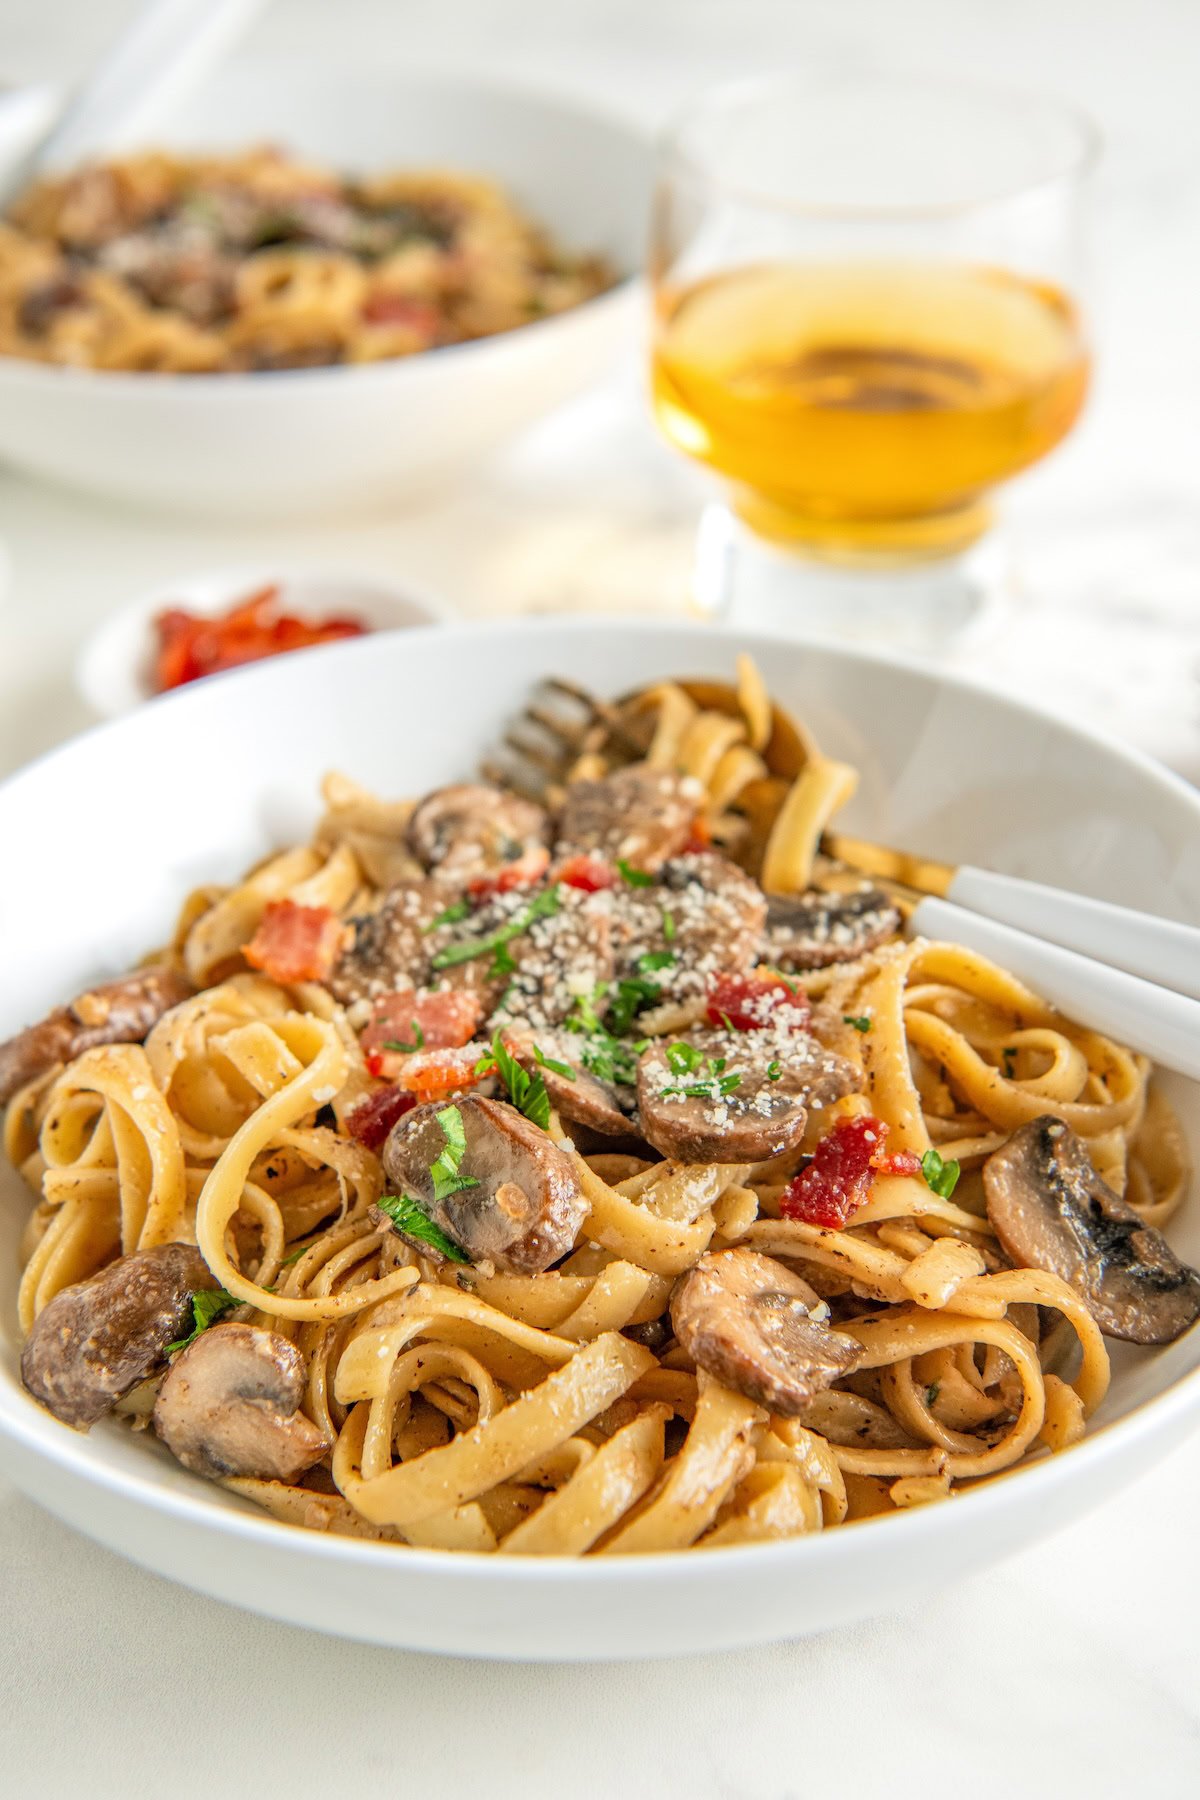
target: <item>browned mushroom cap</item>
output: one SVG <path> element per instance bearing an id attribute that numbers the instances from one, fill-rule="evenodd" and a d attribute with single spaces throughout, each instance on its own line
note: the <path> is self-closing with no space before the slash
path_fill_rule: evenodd
<path id="1" fill-rule="evenodd" d="M 324 1455 L 330 1446 L 323 1434 L 299 1409 L 305 1386 L 305 1362 L 297 1347 L 277 1332 L 234 1322 L 210 1327 L 176 1358 L 161 1385 L 153 1413 L 154 1430 L 181 1463 L 193 1472 L 214 1479 L 237 1476 L 293 1482 Z"/>
<path id="2" fill-rule="evenodd" d="M 658 1040 L 639 1059 L 637 1095 L 642 1136 L 666 1157 L 682 1162 L 760 1162 L 793 1148 L 803 1135 L 807 1113 L 858 1087 L 861 1078 L 851 1065 L 802 1032 L 695 1030 L 684 1041 L 684 1052 L 672 1048 L 681 1040 Z M 685 1058 L 696 1061 L 693 1068 L 682 1067 Z"/>
<path id="3" fill-rule="evenodd" d="M 1109 1188 L 1095 1171 L 1084 1144 L 1063 1122 L 1048 1114 L 1023 1126 L 984 1163 L 983 1176 L 988 1215 L 1007 1254 L 1017 1265 L 1045 1270 L 1061 1277 L 1082 1296 L 1104 1334 L 1140 1343 L 1161 1343 L 1176 1340 L 1200 1315 L 1200 1273 L 1179 1261 L 1163 1236 Z"/>
<path id="4" fill-rule="evenodd" d="M 471 921 L 456 920 L 443 925 L 434 924 L 450 905 L 445 887 L 429 878 L 399 883 L 389 890 L 376 910 L 350 920 L 351 939 L 331 972 L 329 985 L 336 998 L 346 1004 L 407 988 L 455 988 L 478 992 L 489 1009 L 504 984 L 488 979 L 486 961 L 470 961 L 435 972 L 431 964 L 438 951 L 470 932 L 484 929 Z"/>
<path id="5" fill-rule="evenodd" d="M 785 1416 L 799 1415 L 815 1395 L 855 1368 L 862 1354 L 859 1343 L 825 1324 L 830 1309 L 804 1281 L 774 1259 L 743 1248 L 706 1254 L 677 1284 L 671 1302 L 671 1319 L 679 1342 L 696 1363 L 721 1383 Z"/>
<path id="6" fill-rule="evenodd" d="M 560 1024 L 573 1009 L 581 991 L 592 992 L 614 978 L 611 920 L 608 894 L 591 894 L 560 884 L 555 911 L 535 920 L 526 931 L 505 945 L 516 966 L 509 976 L 500 978 L 502 1015 L 537 1029 Z M 530 901 L 528 890 L 500 897 L 479 924 L 472 924 L 472 934 L 493 929 L 495 923 L 508 923 Z M 481 965 L 486 972 L 493 960 L 490 956 Z"/>
<path id="7" fill-rule="evenodd" d="M 524 1274 L 543 1272 L 572 1248 L 587 1209 L 571 1160 L 542 1130 L 509 1105 L 473 1094 L 453 1104 L 460 1117 L 466 1146 L 457 1173 L 474 1184 L 438 1200 L 431 1171 L 448 1144 L 439 1116 L 447 1108 L 434 1104 L 418 1107 L 398 1121 L 385 1144 L 382 1157 L 385 1174 L 397 1189 L 415 1199 L 425 1213 L 473 1262 L 488 1260 L 504 1272 Z"/>
<path id="8" fill-rule="evenodd" d="M 810 970 L 856 959 L 881 945 L 900 928 L 900 912 L 887 896 L 872 887 L 849 893 L 810 892 L 797 896 L 768 896 L 762 957 L 776 967 L 792 971 Z"/>
<path id="9" fill-rule="evenodd" d="M 103 1044 L 142 1041 L 161 1016 L 192 993 L 192 987 L 182 973 L 166 964 L 151 966 L 89 990 L 0 1046 L 0 1106 L 21 1087 L 60 1063 L 68 1062 L 85 1051 Z"/>
<path id="10" fill-rule="evenodd" d="M 665 865 L 660 874 L 661 889 L 653 890 L 660 916 L 664 906 L 671 916 L 673 935 L 663 946 L 675 953 L 681 974 L 668 983 L 674 992 L 701 992 L 713 972 L 734 973 L 748 970 L 758 961 L 768 902 L 755 882 L 733 863 L 713 851 L 679 856 Z M 691 986 L 684 977 L 692 975 Z"/>
<path id="11" fill-rule="evenodd" d="M 704 793 L 697 783 L 687 777 L 635 764 L 599 780 L 579 780 L 569 785 L 559 825 L 559 854 L 594 853 L 611 861 L 624 860 L 637 870 L 651 872 L 683 849 L 692 833 Z"/>
<path id="12" fill-rule="evenodd" d="M 59 1292 L 37 1316 L 23 1350 L 20 1369 L 25 1386 L 43 1406 L 69 1425 L 87 1429 L 161 1362 L 167 1346 L 191 1328 L 191 1294 L 214 1287 L 213 1278 L 196 1247 L 175 1242 L 126 1255 L 94 1275 Z"/>
<path id="13" fill-rule="evenodd" d="M 461 784 L 434 791 L 417 806 L 408 824 L 408 846 L 425 868 L 447 882 L 464 883 L 493 872 L 545 846 L 549 836 L 549 818 L 542 806 L 497 787 L 481 784 Z"/>
<path id="14" fill-rule="evenodd" d="M 580 1061 L 580 1038 L 575 1034 L 551 1030 L 539 1031 L 507 1029 L 503 1033 L 505 1045 L 528 1072 L 542 1076 L 550 1103 L 563 1119 L 609 1137 L 637 1135 L 632 1116 L 635 1104 L 634 1089 L 603 1080 L 586 1069 Z"/>

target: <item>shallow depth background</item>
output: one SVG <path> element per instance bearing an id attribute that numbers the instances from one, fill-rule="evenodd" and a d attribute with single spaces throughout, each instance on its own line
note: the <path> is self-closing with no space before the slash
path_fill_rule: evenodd
<path id="1" fill-rule="evenodd" d="M 1200 1654 L 1192 1619 L 1199 1566 L 1200 1441 L 1195 1440 L 1134 1489 L 1059 1539 L 909 1614 L 805 1644 L 672 1664 L 566 1669 L 450 1664 L 321 1640 L 193 1597 L 85 1542 L 0 1486 L 1 1789 L 22 1795 L 154 1796 L 236 1784 L 262 1795 L 527 1795 L 536 1789 L 625 1800 L 776 1800 L 870 1784 L 900 1796 L 961 1787 L 974 1795 L 1191 1796 L 1200 1788 Z M 367 55 L 379 66 L 433 63 L 555 83 L 653 120 L 701 83 L 807 56 L 1042 86 L 1070 96 L 1098 115 L 1110 140 L 1099 216 L 1099 376 L 1094 403 L 1074 440 L 1010 498 L 1013 628 L 964 659 L 991 678 L 1116 731 L 1200 779 L 1199 339 L 1194 325 L 1200 263 L 1200 6 L 1187 0 L 571 0 L 274 0 L 242 52 L 265 68 L 314 57 L 331 73 Z M 632 367 L 623 382 L 536 431 L 471 488 L 424 515 L 335 530 L 226 531 L 103 510 L 0 474 L 0 536 L 12 557 L 12 581 L 0 595 L 0 771 L 16 765 L 85 722 L 68 677 L 75 641 L 108 607 L 147 585 L 207 563 L 313 556 L 412 576 L 480 612 L 572 605 L 671 610 L 682 594 L 698 484 L 653 438 Z M 132 8 L 127 0 L 5 0 L 0 15 L 0 78 L 62 78 L 78 73 Z"/>

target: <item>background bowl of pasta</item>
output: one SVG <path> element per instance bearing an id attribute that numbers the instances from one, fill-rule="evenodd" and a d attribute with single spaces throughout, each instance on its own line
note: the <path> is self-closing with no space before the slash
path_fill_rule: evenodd
<path id="1" fill-rule="evenodd" d="M 130 966 L 168 935 L 183 896 L 204 883 L 232 881 L 277 847 L 303 842 L 315 828 L 320 778 L 332 767 L 390 797 L 471 777 L 540 676 L 563 676 L 608 697 L 677 677 L 730 680 L 737 651 L 748 651 L 769 674 L 774 696 L 812 731 L 825 753 L 859 769 L 859 789 L 840 819 L 848 831 L 1187 918 L 1200 908 L 1200 799 L 1180 780 L 1103 738 L 969 683 L 879 655 L 683 626 L 594 621 L 453 625 L 373 636 L 243 670 L 143 708 L 56 751 L 0 787 L 0 835 L 21 850 L 0 893 L 0 932 L 11 953 L 0 1003 L 0 1036 L 13 1032 L 66 996 Z M 1151 1350 L 1109 1342 L 1112 1384 L 1079 1443 L 947 1499 L 777 1541 L 609 1557 L 459 1553 L 286 1526 L 182 1468 L 153 1437 L 107 1418 L 82 1436 L 40 1409 L 19 1382 L 18 1253 L 30 1196 L 7 1163 L 0 1168 L 0 1461 L 13 1480 L 68 1523 L 143 1565 L 232 1603 L 325 1631 L 413 1649 L 504 1658 L 589 1659 L 691 1653 L 808 1634 L 912 1602 L 1060 1528 L 1146 1470 L 1200 1417 L 1200 1332 Z M 1200 1144 L 1200 1095 L 1171 1077 L 1162 1084 L 1194 1157 Z M 1194 1191 L 1168 1225 L 1172 1245 L 1194 1264 L 1200 1254 L 1200 1204 Z"/>
<path id="2" fill-rule="evenodd" d="M 228 157 L 272 147 L 323 170 L 363 179 L 423 171 L 487 180 L 547 236 L 551 254 L 584 275 L 551 274 L 522 302 L 504 259 L 514 223 L 464 187 L 461 205 L 480 208 L 480 237 L 463 251 L 476 296 L 464 315 L 467 342 L 438 337 L 425 302 L 408 298 L 422 251 L 410 238 L 407 268 L 390 257 L 398 219 L 411 197 L 379 192 L 392 238 L 374 240 L 383 215 L 373 215 L 361 249 L 289 260 L 272 251 L 282 213 L 249 226 L 259 251 L 253 267 L 229 278 L 266 283 L 260 296 L 239 299 L 239 314 L 271 311 L 279 353 L 223 357 L 225 327 L 200 330 L 161 296 L 134 305 L 126 284 L 130 269 L 158 284 L 165 250 L 173 257 L 169 292 L 178 293 L 180 230 L 226 229 L 207 212 L 130 241 L 100 281 L 106 320 L 85 274 L 79 301 L 74 271 L 11 237 L 0 246 L 0 309 L 10 321 L 0 349 L 0 456 L 36 474 L 117 499 L 184 510 L 281 515 L 363 509 L 402 499 L 454 473 L 601 375 L 635 326 L 650 152 L 637 128 L 572 101 L 448 76 L 382 79 L 365 70 L 332 86 L 304 69 L 269 81 L 234 68 L 184 105 L 149 150 Z M 301 223 L 304 231 L 345 233 L 363 224 L 331 213 L 318 186 Z M 101 366 L 90 366 L 92 325 L 103 326 Z M 78 343 L 49 350 L 64 317 Z M 225 210 L 238 231 L 246 225 L 235 196 Z M 187 307 L 207 305 L 189 275 Z M 430 228 L 438 236 L 453 189 Z M 490 287 L 488 258 L 503 264 Z M 391 287 L 380 256 L 402 286 Z"/>

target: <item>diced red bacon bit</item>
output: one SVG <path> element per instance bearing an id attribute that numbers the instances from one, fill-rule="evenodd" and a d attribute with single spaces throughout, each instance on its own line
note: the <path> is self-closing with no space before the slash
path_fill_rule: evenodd
<path id="1" fill-rule="evenodd" d="M 779 1203 L 782 1217 L 837 1231 L 868 1201 L 875 1173 L 910 1173 L 907 1163 L 910 1157 L 919 1173 L 920 1161 L 905 1151 L 888 1156 L 883 1149 L 889 1127 L 872 1115 L 862 1115 L 838 1120 L 830 1132 L 817 1143 L 811 1162 L 786 1186 Z"/>
<path id="2" fill-rule="evenodd" d="M 401 1078 L 403 1087 L 412 1093 L 420 1104 L 439 1101 L 468 1091 L 482 1079 L 475 1067 L 478 1057 L 475 1051 L 431 1050 L 418 1053 L 404 1060 Z"/>
<path id="3" fill-rule="evenodd" d="M 881 1156 L 874 1161 L 872 1166 L 875 1173 L 879 1175 L 912 1177 L 921 1175 L 922 1171 L 921 1159 L 913 1151 L 898 1151 Z"/>
<path id="4" fill-rule="evenodd" d="M 418 1104 L 414 1093 L 390 1085 L 365 1098 L 346 1114 L 345 1125 L 348 1132 L 359 1142 L 373 1151 L 381 1148 L 397 1120 Z"/>
<path id="5" fill-rule="evenodd" d="M 345 927 L 330 908 L 305 906 L 285 899 L 268 903 L 255 935 L 242 949 L 246 961 L 272 979 L 284 985 L 305 981 L 323 981 L 327 979 L 341 947 Z"/>
<path id="6" fill-rule="evenodd" d="M 478 996 L 468 991 L 450 990 L 421 994 L 410 988 L 385 995 L 375 1002 L 373 1017 L 361 1033 L 360 1041 L 365 1054 L 380 1051 L 389 1043 L 408 1043 L 417 1048 L 459 1048 L 471 1040 L 483 1015 L 483 1006 Z"/>
<path id="7" fill-rule="evenodd" d="M 599 892 L 615 887 L 619 878 L 615 868 L 600 858 L 584 854 L 568 857 L 557 870 L 555 879 L 565 885 L 587 893 Z"/>
<path id="8" fill-rule="evenodd" d="M 533 884 L 541 879 L 549 866 L 549 851 L 542 844 L 529 847 L 520 857 L 504 865 L 498 870 L 476 878 L 468 883 L 468 892 L 475 899 L 485 899 Z"/>
<path id="9" fill-rule="evenodd" d="M 727 1025 L 739 1031 L 749 1031 L 782 1024 L 794 1031 L 806 1030 L 811 1010 L 806 993 L 779 977 L 760 977 L 721 973 L 714 978 L 709 989 L 706 1008 L 708 1021 L 715 1026 Z"/>
<path id="10" fill-rule="evenodd" d="M 693 822 L 689 836 L 680 854 L 700 854 L 710 849 L 713 841 L 710 826 L 704 815 L 698 814 Z"/>

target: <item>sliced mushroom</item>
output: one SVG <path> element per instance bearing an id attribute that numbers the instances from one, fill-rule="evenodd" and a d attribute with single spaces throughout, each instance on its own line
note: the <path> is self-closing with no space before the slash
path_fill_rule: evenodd
<path id="1" fill-rule="evenodd" d="M 84 992 L 67 1006 L 57 1008 L 44 1019 L 0 1045 L 0 1106 L 6 1103 L 18 1089 L 60 1063 L 66 1063 L 87 1050 L 104 1044 L 142 1041 L 163 1014 L 189 996 L 193 990 L 183 973 L 168 965 L 153 965 Z"/>
<path id="2" fill-rule="evenodd" d="M 503 1017 L 539 1028 L 561 1024 L 571 1012 L 580 994 L 590 995 L 613 980 L 612 915 L 608 894 L 589 894 L 567 886 L 559 886 L 557 910 L 534 921 L 527 930 L 504 946 L 516 967 L 499 981 Z M 506 904 L 511 917 L 513 896 L 506 896 L 497 906 Z M 490 968 L 490 959 L 482 967 Z"/>
<path id="3" fill-rule="evenodd" d="M 1179 1261 L 1161 1233 L 1149 1225 L 1097 1175 L 1083 1142 L 1060 1120 L 1048 1114 L 1024 1125 L 984 1163 L 983 1178 L 988 1216 L 1005 1251 L 1017 1266 L 1034 1267 L 1057 1275 L 1080 1293 L 1104 1334 L 1144 1344 L 1174 1341 L 1200 1317 L 1200 1273 Z"/>
<path id="4" fill-rule="evenodd" d="M 492 874 L 545 848 L 549 835 L 549 817 L 541 806 L 498 787 L 481 784 L 461 784 L 434 791 L 417 806 L 408 824 L 408 847 L 427 870 L 444 881 L 463 884 Z"/>
<path id="5" fill-rule="evenodd" d="M 684 1052 L 674 1048 L 681 1040 L 657 1040 L 641 1056 L 638 1067 L 638 1110 L 643 1138 L 666 1156 L 679 1162 L 760 1162 L 782 1154 L 800 1143 L 810 1107 L 820 1107 L 859 1086 L 861 1078 L 848 1062 L 825 1050 L 807 1033 L 776 1034 L 766 1031 L 695 1030 L 687 1035 Z M 693 1068 L 683 1066 L 685 1056 L 696 1061 Z"/>
<path id="6" fill-rule="evenodd" d="M 593 853 L 613 862 L 624 860 L 637 871 L 652 872 L 683 849 L 692 834 L 704 796 L 699 784 L 688 778 L 637 763 L 599 780 L 579 780 L 569 785 L 560 822 L 558 847 L 560 854 Z"/>
<path id="7" fill-rule="evenodd" d="M 66 1423 L 86 1430 L 161 1363 L 167 1346 L 191 1329 L 191 1294 L 214 1287 L 213 1278 L 196 1247 L 173 1242 L 126 1255 L 89 1278 L 61 1290 L 38 1314 L 22 1352 L 21 1372 L 24 1385 L 41 1404 Z"/>
<path id="8" fill-rule="evenodd" d="M 660 868 L 651 886 L 619 885 L 600 897 L 610 909 L 615 978 L 652 982 L 662 1003 L 691 1001 L 704 993 L 714 973 L 746 973 L 758 962 L 767 902 L 757 884 L 738 867 L 717 853 L 701 852 L 672 858 Z"/>
<path id="9" fill-rule="evenodd" d="M 773 1258 L 743 1248 L 706 1254 L 676 1285 L 669 1310 L 677 1339 L 696 1364 L 726 1386 L 784 1416 L 797 1416 L 820 1392 L 856 1367 L 863 1351 L 856 1340 L 827 1326 L 828 1308 L 810 1286 Z"/>
<path id="10" fill-rule="evenodd" d="M 176 1358 L 161 1385 L 153 1414 L 154 1430 L 180 1462 L 195 1473 L 213 1479 L 235 1476 L 292 1482 L 322 1458 L 330 1447 L 323 1433 L 299 1410 L 305 1387 L 305 1362 L 296 1346 L 276 1332 L 242 1323 L 213 1325 Z"/>
<path id="11" fill-rule="evenodd" d="M 878 947 L 897 932 L 901 922 L 898 908 L 880 890 L 867 887 L 846 894 L 812 891 L 796 896 L 769 896 L 767 900 L 766 927 L 761 949 L 763 959 L 783 970 L 796 971 L 817 969 L 837 963 L 853 961 Z"/>
<path id="12" fill-rule="evenodd" d="M 542 1272 L 572 1249 L 587 1208 L 570 1158 L 540 1129 L 508 1104 L 473 1095 L 456 1102 L 466 1144 L 457 1173 L 472 1184 L 437 1200 L 431 1170 L 448 1145 L 438 1114 L 445 1109 L 437 1105 L 423 1105 L 398 1120 L 385 1145 L 382 1159 L 386 1176 L 398 1189 L 415 1199 L 425 1213 L 473 1262 L 490 1261 L 503 1272 L 526 1274 Z"/>
<path id="13" fill-rule="evenodd" d="M 439 972 L 432 969 L 435 954 L 478 928 L 473 922 L 456 920 L 444 925 L 434 924 L 451 904 L 445 888 L 429 878 L 402 882 L 390 889 L 376 910 L 350 920 L 351 941 L 335 965 L 328 984 L 336 998 L 346 1004 L 409 988 L 452 988 L 478 993 L 489 1011 L 502 985 L 488 978 L 486 961 L 468 961 Z"/>
<path id="14" fill-rule="evenodd" d="M 637 1132 L 631 1117 L 635 1107 L 635 1091 L 600 1078 L 585 1068 L 580 1060 L 580 1037 L 568 1032 L 507 1029 L 504 1033 L 505 1044 L 527 1072 L 542 1076 L 551 1105 L 568 1123 L 579 1124 L 606 1137 L 627 1137 Z"/>

